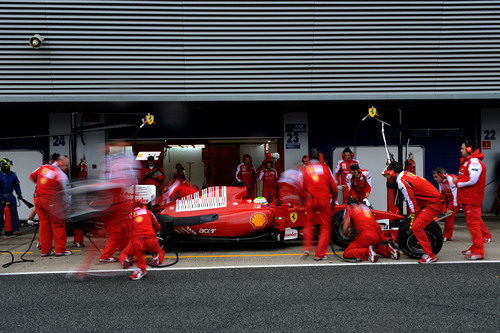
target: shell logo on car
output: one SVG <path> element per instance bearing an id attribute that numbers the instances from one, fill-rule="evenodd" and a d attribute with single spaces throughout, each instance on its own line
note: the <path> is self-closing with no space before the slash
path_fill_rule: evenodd
<path id="1" fill-rule="evenodd" d="M 139 216 L 135 218 L 135 221 L 140 223 L 141 222 L 143 221 L 143 217 L 141 216 Z"/>
<path id="2" fill-rule="evenodd" d="M 252 225 L 256 228 L 262 228 L 267 222 L 268 221 L 266 215 L 261 213 L 256 213 L 252 215 L 251 220 Z"/>

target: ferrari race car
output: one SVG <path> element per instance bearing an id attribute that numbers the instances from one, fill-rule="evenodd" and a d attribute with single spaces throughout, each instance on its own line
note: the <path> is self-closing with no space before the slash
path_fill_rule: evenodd
<path id="1" fill-rule="evenodd" d="M 286 205 L 266 204 L 246 199 L 246 187 L 217 186 L 204 189 L 198 192 L 176 200 L 170 203 L 156 214 L 162 228 L 160 238 L 165 239 L 184 240 L 188 239 L 207 240 L 229 240 L 238 241 L 264 239 L 283 241 L 301 238 L 301 230 L 305 224 L 303 208 Z M 419 258 L 424 254 L 411 229 L 411 222 L 402 215 L 372 209 L 373 214 L 382 227 L 387 238 L 393 240 L 405 254 L 413 258 Z M 340 247 L 347 247 L 354 236 L 346 236 L 341 233 L 344 205 L 335 205 L 333 209 L 332 226 L 332 241 Z M 426 229 L 433 251 L 437 254 L 442 246 L 442 230 L 436 222 L 432 222 Z"/>

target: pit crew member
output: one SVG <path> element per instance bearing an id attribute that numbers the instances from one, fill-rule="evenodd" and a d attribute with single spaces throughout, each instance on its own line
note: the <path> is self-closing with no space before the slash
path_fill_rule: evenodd
<path id="1" fill-rule="evenodd" d="M 133 280 L 138 280 L 146 275 L 146 261 L 145 254 L 149 253 L 153 254 L 153 258 L 150 262 L 150 265 L 154 266 L 158 266 L 163 263 L 165 252 L 160 246 L 157 238 L 156 233 L 160 231 L 161 227 L 153 214 L 144 206 L 133 209 L 130 222 L 131 234 L 130 240 L 127 246 L 120 255 L 120 261 L 123 268 L 128 268 L 132 263 L 133 256 L 135 255 L 137 262 L 137 267 L 134 272 L 129 278 Z"/>
<path id="2" fill-rule="evenodd" d="M 430 244 L 424 229 L 430 223 L 441 213 L 439 203 L 441 195 L 432 184 L 423 178 L 415 175 L 407 171 L 404 171 L 400 164 L 396 162 L 392 162 L 386 169 L 385 176 L 389 176 L 396 179 L 399 189 L 403 194 L 407 202 L 410 214 L 415 217 L 412 223 L 412 229 L 424 252 L 424 254 L 418 263 L 426 264 L 436 262 L 438 259 L 432 251 Z"/>
<path id="3" fill-rule="evenodd" d="M 162 168 L 156 165 L 155 166 L 155 161 L 154 156 L 148 156 L 146 166 L 142 168 L 141 173 L 141 179 L 140 183 L 146 185 L 155 185 L 156 187 L 157 193 L 159 193 L 160 187 L 165 179 L 165 174 Z"/>
<path id="4" fill-rule="evenodd" d="M 358 261 L 365 261 L 376 262 L 378 259 L 378 255 L 396 260 L 400 258 L 400 253 L 391 241 L 386 245 L 382 245 L 385 237 L 380 226 L 376 221 L 370 209 L 365 205 L 359 202 L 356 198 L 350 197 L 346 206 L 343 223 L 342 230 L 344 234 L 348 234 L 351 225 L 356 232 L 355 238 L 344 251 L 344 258 L 349 259 L 355 259 Z"/>
<path id="5" fill-rule="evenodd" d="M 244 154 L 242 158 L 242 163 L 237 166 L 235 177 L 238 182 L 243 182 L 247 189 L 247 198 L 252 199 L 255 197 L 256 176 L 256 171 L 252 163 L 252 159 L 250 155 Z"/>
<path id="6" fill-rule="evenodd" d="M 11 215 L 12 230 L 5 232 L 6 236 L 13 235 L 19 236 L 23 234 L 19 230 L 19 219 L 17 209 L 17 202 L 14 194 L 14 190 L 19 200 L 22 199 L 22 194 L 19 180 L 15 172 L 11 171 L 10 169 L 13 165 L 12 161 L 4 157 L 0 162 L 1 171 L 0 172 L 0 200 L 9 207 Z M 3 217 L 3 210 L 0 214 L 0 233 L 4 222 Z"/>
<path id="7" fill-rule="evenodd" d="M 481 208 L 484 196 L 485 188 L 486 167 L 483 162 L 484 156 L 479 150 L 476 144 L 471 141 L 465 141 L 462 145 L 460 151 L 462 156 L 460 163 L 458 178 L 455 180 L 458 191 L 458 202 L 462 207 L 471 236 L 472 246 L 467 250 L 461 252 L 470 260 L 479 260 L 484 258 L 484 243 L 489 243 L 491 240 L 491 234 L 488 230 L 481 217 Z"/>
<path id="8" fill-rule="evenodd" d="M 352 151 L 348 146 L 343 150 L 342 158 L 338 163 L 334 172 L 336 181 L 339 186 L 338 189 L 342 189 L 343 203 L 347 202 L 349 196 L 349 192 L 346 181 L 346 177 L 350 172 L 350 168 L 351 164 L 359 164 L 359 162 L 353 158 L 354 156 Z"/>
<path id="9" fill-rule="evenodd" d="M 346 177 L 346 182 L 348 189 L 349 196 L 354 198 L 359 201 L 364 202 L 369 206 L 368 198 L 371 192 L 371 176 L 368 170 L 362 169 L 359 168 L 359 164 L 350 164 L 350 173 Z"/>
<path id="10" fill-rule="evenodd" d="M 444 168 L 438 167 L 432 171 L 434 179 L 435 179 L 439 186 L 439 191 L 441 195 L 441 199 L 444 203 L 446 207 L 445 215 L 449 215 L 445 220 L 445 225 L 443 233 L 443 241 L 449 241 L 452 239 L 455 219 L 457 213 L 459 209 L 458 205 L 457 196 L 457 188 L 454 182 L 457 178 L 457 175 L 449 174 Z"/>
<path id="11" fill-rule="evenodd" d="M 67 237 L 66 232 L 65 213 L 65 209 L 69 204 L 70 199 L 66 191 L 68 184 L 68 179 L 65 172 L 68 168 L 69 160 L 66 156 L 60 156 L 54 164 L 50 165 L 43 165 L 31 173 L 30 178 L 36 185 L 34 196 L 34 200 L 36 211 L 40 221 L 39 234 L 39 240 L 41 247 L 41 256 L 44 257 L 54 254 L 52 250 L 52 243 L 54 241 L 55 256 L 64 256 L 71 255 L 71 251 L 66 249 L 66 243 Z"/>
<path id="12" fill-rule="evenodd" d="M 331 230 L 331 225 L 332 205 L 337 201 L 337 187 L 331 171 L 328 167 L 319 161 L 319 152 L 313 148 L 310 158 L 310 162 L 301 169 L 303 180 L 304 189 L 307 194 L 306 206 L 306 221 L 304 229 L 304 254 L 310 253 L 312 249 L 313 231 L 313 227 L 317 219 L 320 226 L 319 237 L 314 260 L 323 260 L 327 259 L 326 253 L 330 238 Z"/>
<path id="13" fill-rule="evenodd" d="M 263 184 L 262 196 L 266 198 L 269 203 L 275 202 L 276 198 L 276 192 L 278 176 L 277 171 L 273 167 L 272 161 L 267 161 L 265 164 L 265 168 L 260 172 L 259 177 Z"/>

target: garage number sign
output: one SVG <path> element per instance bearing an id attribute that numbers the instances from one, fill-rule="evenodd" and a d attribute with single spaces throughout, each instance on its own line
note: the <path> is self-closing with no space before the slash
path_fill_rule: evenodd
<path id="1" fill-rule="evenodd" d="M 285 126 L 286 138 L 286 149 L 300 149 L 301 145 L 300 140 L 300 133 L 306 133 L 307 131 L 307 127 L 305 123 L 293 123 L 291 124 L 286 124 Z"/>

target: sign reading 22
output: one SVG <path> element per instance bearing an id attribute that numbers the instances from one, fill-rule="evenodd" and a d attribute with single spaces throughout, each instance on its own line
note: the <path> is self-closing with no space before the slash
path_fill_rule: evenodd
<path id="1" fill-rule="evenodd" d="M 484 133 L 484 139 L 482 140 L 496 140 L 496 131 L 494 130 L 485 130 Z"/>

